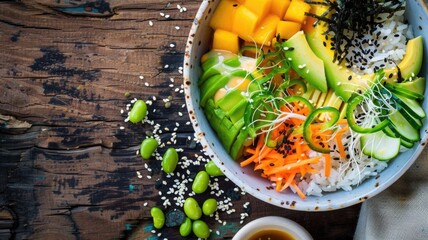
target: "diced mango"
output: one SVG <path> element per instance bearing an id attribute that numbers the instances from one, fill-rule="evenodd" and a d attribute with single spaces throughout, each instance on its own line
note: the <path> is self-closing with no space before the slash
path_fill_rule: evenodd
<path id="1" fill-rule="evenodd" d="M 270 14 L 265 18 L 259 26 L 254 33 L 252 37 L 254 41 L 258 44 L 267 46 L 271 46 L 271 39 L 275 36 L 277 28 L 277 25 L 280 20 L 280 18 L 274 14 Z"/>
<path id="2" fill-rule="evenodd" d="M 296 0 L 292 0 L 284 16 L 284 20 L 296 22 L 302 24 L 306 18 L 305 12 L 309 12 L 311 8 L 311 6 L 303 1 Z"/>
<path id="3" fill-rule="evenodd" d="M 239 49 L 239 39 L 237 34 L 227 31 L 221 29 L 217 29 L 214 33 L 213 45 L 213 49 L 226 50 L 234 53 L 238 53 Z"/>
<path id="4" fill-rule="evenodd" d="M 301 26 L 303 26 L 299 23 L 294 22 L 290 21 L 279 21 L 277 25 L 276 33 L 277 37 L 279 34 L 280 39 L 287 39 L 291 38 L 294 34 L 301 30 Z"/>
<path id="5" fill-rule="evenodd" d="M 290 4 L 290 0 L 272 0 L 271 8 L 270 12 L 274 14 L 275 14 L 282 19 L 284 16 Z"/>
<path id="6" fill-rule="evenodd" d="M 244 4 L 244 6 L 257 15 L 257 16 L 260 20 L 264 18 L 270 10 L 271 8 L 271 4 L 272 0 L 246 0 Z"/>
<path id="7" fill-rule="evenodd" d="M 246 7 L 244 5 L 240 5 L 242 6 L 239 6 L 235 14 L 233 21 L 232 28 L 232 32 L 236 33 L 241 38 L 247 41 L 252 41 L 251 37 L 255 30 L 258 22 L 259 20 L 256 14 L 251 11 Z"/>
<path id="8" fill-rule="evenodd" d="M 227 31 L 231 31 L 232 29 L 233 22 L 234 16 L 238 8 L 239 4 L 237 1 L 231 0 L 221 0 L 221 1 L 214 12 L 210 22 L 210 26 L 214 29 L 222 29 Z"/>

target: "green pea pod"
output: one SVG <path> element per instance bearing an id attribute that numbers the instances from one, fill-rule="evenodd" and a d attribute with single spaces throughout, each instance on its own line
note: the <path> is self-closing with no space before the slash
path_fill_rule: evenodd
<path id="1" fill-rule="evenodd" d="M 140 146 L 140 155 L 141 155 L 143 159 L 149 159 L 155 151 L 158 146 L 158 143 L 156 139 L 152 138 L 145 138 L 147 139 L 143 140 Z"/>
<path id="2" fill-rule="evenodd" d="M 208 162 L 205 167 L 205 171 L 211 176 L 224 176 L 224 174 L 217 166 L 214 162 L 214 160 L 213 162 L 212 160 Z"/>
<path id="3" fill-rule="evenodd" d="M 383 129 L 389 125 L 390 121 L 387 119 L 382 120 L 381 122 L 374 126 L 367 128 L 359 126 L 356 121 L 354 115 L 354 111 L 359 104 L 364 100 L 364 97 L 360 95 L 355 95 L 349 100 L 348 105 L 346 111 L 346 116 L 348 123 L 348 124 L 353 131 L 360 133 L 365 133 L 365 134 L 369 133 L 373 133 L 379 131 Z"/>
<path id="4" fill-rule="evenodd" d="M 177 151 L 173 148 L 168 148 L 164 155 L 163 154 L 162 163 L 162 167 L 164 172 L 169 174 L 170 173 L 174 172 L 175 169 L 177 165 L 179 157 Z"/>
<path id="5" fill-rule="evenodd" d="M 180 225 L 179 231 L 181 236 L 184 237 L 188 236 L 192 231 L 192 220 L 190 218 L 186 217 L 185 221 Z"/>
<path id="6" fill-rule="evenodd" d="M 195 220 L 199 219 L 202 215 L 202 211 L 199 205 L 195 199 L 191 197 L 188 197 L 185 201 L 183 207 L 184 213 L 185 211 L 186 216 L 193 220 Z"/>
<path id="7" fill-rule="evenodd" d="M 152 207 L 150 212 L 153 219 L 153 224 L 155 228 L 160 229 L 164 226 L 165 222 L 165 216 L 162 210 L 158 207 Z"/>
<path id="8" fill-rule="evenodd" d="M 210 235 L 210 230 L 208 226 L 204 221 L 200 220 L 197 220 L 193 222 L 192 227 L 193 232 L 196 236 L 196 237 L 204 239 L 208 238 Z"/>
<path id="9" fill-rule="evenodd" d="M 322 132 L 330 128 L 336 124 L 339 119 L 340 115 L 340 112 L 336 109 L 332 107 L 322 107 L 313 111 L 307 118 L 304 123 L 303 132 L 303 136 L 308 145 L 312 150 L 323 153 L 330 153 L 330 149 L 328 148 L 324 148 L 313 142 L 313 135 L 311 127 L 311 125 L 318 116 L 319 114 L 326 113 L 330 113 L 330 120 L 324 123 L 322 123 L 320 131 Z"/>
<path id="10" fill-rule="evenodd" d="M 140 122 L 146 117 L 147 113 L 147 107 L 146 103 L 142 100 L 137 100 L 134 104 L 130 112 L 129 113 L 129 121 L 133 123 L 137 123 Z"/>
<path id="11" fill-rule="evenodd" d="M 205 192 L 208 187 L 209 183 L 209 176 L 207 172 L 205 171 L 199 171 L 195 178 L 193 182 L 192 187 L 193 192 L 197 193 L 198 194 Z"/>

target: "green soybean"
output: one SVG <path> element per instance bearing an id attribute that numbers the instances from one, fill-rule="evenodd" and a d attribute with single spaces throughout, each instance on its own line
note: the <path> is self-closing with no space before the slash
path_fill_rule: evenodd
<path id="1" fill-rule="evenodd" d="M 160 229 L 164 226 L 165 222 L 165 216 L 162 210 L 158 207 L 152 207 L 150 212 L 153 219 L 153 224 L 155 228 Z"/>
<path id="2" fill-rule="evenodd" d="M 187 217 L 184 222 L 180 225 L 179 231 L 181 236 L 184 237 L 188 236 L 192 231 L 192 223 L 191 219 Z"/>
<path id="3" fill-rule="evenodd" d="M 146 116 L 147 114 L 147 107 L 146 103 L 142 100 L 137 100 L 134 104 L 128 116 L 130 122 L 135 123 L 141 122 Z"/>
<path id="4" fill-rule="evenodd" d="M 177 151 L 173 148 L 168 148 L 164 155 L 163 154 L 162 163 L 162 167 L 164 172 L 167 173 L 172 173 L 175 169 L 177 165 L 178 161 L 178 155 Z"/>
<path id="5" fill-rule="evenodd" d="M 195 178 L 193 182 L 192 187 L 193 192 L 198 193 L 198 194 L 201 193 L 206 192 L 204 191 L 208 188 L 209 182 L 209 176 L 207 172 L 205 171 L 199 171 Z"/>
<path id="6" fill-rule="evenodd" d="M 204 221 L 200 220 L 197 220 L 193 222 L 192 227 L 193 233 L 199 238 L 205 238 L 205 239 L 209 237 L 210 235 L 210 230 L 208 226 Z"/>
<path id="7" fill-rule="evenodd" d="M 212 160 L 208 162 L 205 167 L 205 171 L 211 176 L 224 176 L 224 173 L 219 169 L 215 163 Z"/>
<path id="8" fill-rule="evenodd" d="M 203 214 L 208 216 L 213 214 L 217 209 L 217 200 L 213 198 L 212 198 L 205 200 L 202 206 L 202 208 Z"/>
<path id="9" fill-rule="evenodd" d="M 190 197 L 185 200 L 183 208 L 185 213 L 190 219 L 195 220 L 199 219 L 202 215 L 202 211 L 199 205 L 195 199 L 191 197 Z"/>
<path id="10" fill-rule="evenodd" d="M 145 138 L 147 139 L 143 140 L 140 146 L 140 155 L 141 155 L 143 159 L 149 159 L 154 152 L 158 146 L 158 143 L 156 139 L 152 138 Z"/>

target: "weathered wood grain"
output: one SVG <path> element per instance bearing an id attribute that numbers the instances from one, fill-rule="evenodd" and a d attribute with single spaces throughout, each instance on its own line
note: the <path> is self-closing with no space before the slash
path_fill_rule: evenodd
<path id="1" fill-rule="evenodd" d="M 183 94 L 174 90 L 180 87 L 182 79 L 178 69 L 181 65 L 188 32 L 200 2 L 195 0 L 185 1 L 124 0 L 120 1 L 77 1 L 24 0 L 0 2 L 0 114 L 13 117 L 31 124 L 30 128 L 17 131 L 7 127 L 8 123 L 4 121 L 0 127 L 0 207 L 0 238 L 11 236 L 15 239 L 118 239 L 122 238 L 142 239 L 151 237 L 149 207 L 161 204 L 162 200 L 158 194 L 156 180 L 164 177 L 157 171 L 149 172 L 135 153 L 140 142 L 153 127 L 147 124 L 133 125 L 123 121 L 127 115 L 119 113 L 132 98 L 152 99 L 155 95 L 157 99 L 150 108 L 149 117 L 164 127 L 172 128 L 179 123 L 177 142 L 174 146 L 186 150 L 183 154 L 191 158 L 201 152 L 194 142 L 186 139 L 193 134 L 192 126 L 186 124 L 188 117 L 182 106 L 184 102 Z M 308 213 L 286 210 L 271 206 L 245 194 L 233 202 L 238 212 L 230 215 L 222 212 L 221 217 L 229 223 L 223 226 L 212 219 L 208 221 L 213 228 L 220 230 L 221 235 L 213 238 L 222 239 L 231 238 L 240 227 L 240 212 L 245 211 L 241 206 L 247 201 L 251 203 L 251 215 L 245 221 L 268 215 L 281 215 L 297 221 L 309 229 L 316 239 L 352 239 L 360 205 L 332 212 L 318 213 Z M 166 228 L 161 236 L 179 240 L 177 228 Z M 167 109 L 161 99 L 172 96 L 172 107 Z M 236 187 L 220 178 L 220 183 L 228 189 Z M 161 137 L 166 142 L 171 136 L 171 132 L 164 131 Z M 181 12 L 176 8 L 177 3 L 187 8 L 187 12 Z M 144 178 L 137 178 L 137 170 Z M 2 215 L 6 208 L 10 215 Z M 168 19 L 159 13 L 170 15 Z M 125 93 L 130 93 L 130 98 L 125 97 Z M 153 168 L 159 162 L 153 161 Z M 145 175 L 153 176 L 150 180 Z"/>

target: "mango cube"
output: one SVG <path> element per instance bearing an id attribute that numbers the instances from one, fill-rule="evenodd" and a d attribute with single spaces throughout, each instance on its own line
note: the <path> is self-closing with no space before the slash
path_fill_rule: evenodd
<path id="1" fill-rule="evenodd" d="M 254 41 L 258 44 L 267 46 L 271 46 L 271 41 L 274 36 L 275 36 L 277 28 L 277 25 L 280 20 L 280 19 L 277 15 L 271 14 L 264 18 L 264 19 L 254 33 L 252 37 Z"/>
<path id="2" fill-rule="evenodd" d="M 309 12 L 311 8 L 311 6 L 303 1 L 296 0 L 292 0 L 284 16 L 284 20 L 289 21 L 297 22 L 302 24 L 305 21 L 306 17 L 305 12 Z"/>
<path id="3" fill-rule="evenodd" d="M 275 14 L 282 19 L 284 16 L 290 4 L 290 0 L 272 0 L 271 8 L 270 12 L 274 14 Z"/>
<path id="4" fill-rule="evenodd" d="M 233 21 L 235 13 L 238 8 L 239 5 L 237 1 L 231 0 L 221 0 L 221 1 L 214 12 L 210 22 L 210 26 L 214 29 L 221 29 L 229 31 L 233 30 L 232 29 Z"/>
<path id="5" fill-rule="evenodd" d="M 214 33 L 213 44 L 213 49 L 224 50 L 226 50 L 234 53 L 238 53 L 239 51 L 239 39 L 237 34 L 227 31 L 221 29 L 217 29 Z"/>
<path id="6" fill-rule="evenodd" d="M 233 21 L 232 28 L 232 32 L 236 33 L 241 38 L 247 41 L 252 41 L 251 35 L 252 36 L 256 28 L 259 19 L 256 14 L 249 10 L 248 8 L 243 5 L 242 5 L 240 6 L 239 6 L 235 14 Z"/>
<path id="7" fill-rule="evenodd" d="M 256 14 L 259 19 L 263 19 L 271 9 L 271 4 L 272 0 L 246 0 L 244 4 L 244 6 L 248 8 L 251 11 Z"/>
<path id="8" fill-rule="evenodd" d="M 279 35 L 280 39 L 287 39 L 291 38 L 294 34 L 301 30 L 302 25 L 299 23 L 294 22 L 290 21 L 279 21 L 277 25 L 276 34 L 277 35 Z"/>

